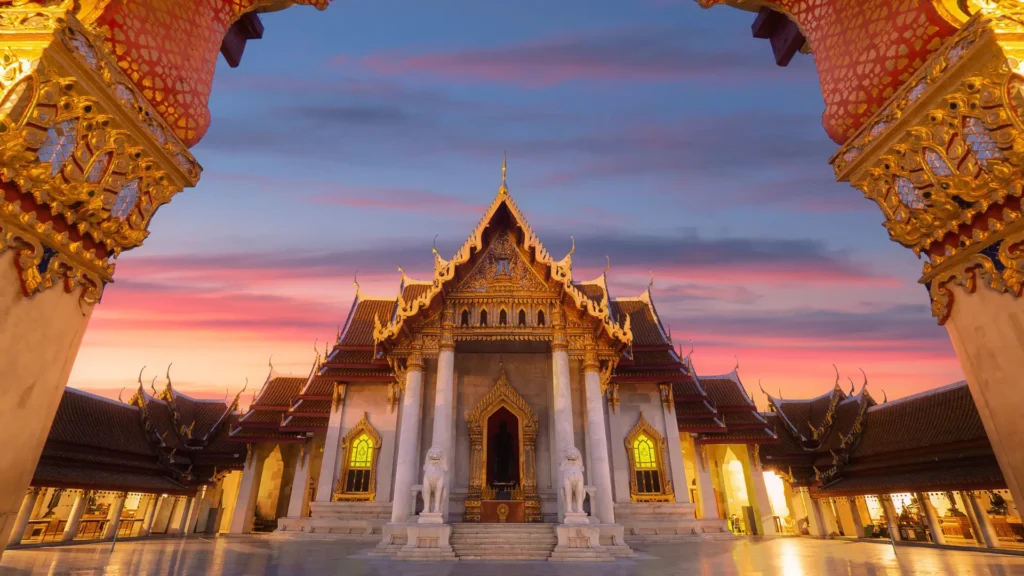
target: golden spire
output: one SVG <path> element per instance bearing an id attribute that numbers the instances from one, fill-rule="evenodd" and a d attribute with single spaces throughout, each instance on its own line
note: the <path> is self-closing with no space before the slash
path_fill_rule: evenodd
<path id="1" fill-rule="evenodd" d="M 508 193 L 507 180 L 506 181 L 507 169 L 507 155 L 503 152 L 502 177 L 501 184 L 499 188 L 499 195 Z"/>

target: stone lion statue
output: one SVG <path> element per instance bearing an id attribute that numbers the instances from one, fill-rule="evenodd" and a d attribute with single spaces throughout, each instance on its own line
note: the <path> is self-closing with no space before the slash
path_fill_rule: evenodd
<path id="1" fill-rule="evenodd" d="M 578 449 L 573 446 L 570 446 L 564 450 L 562 460 L 559 467 L 561 474 L 563 497 L 567 513 L 584 513 L 583 506 L 585 495 L 585 490 L 583 473 L 584 469 L 582 456 Z"/>
<path id="2" fill-rule="evenodd" d="M 428 451 L 424 468 L 423 487 L 424 513 L 440 513 L 445 491 L 445 483 L 447 468 L 444 452 L 440 447 L 431 447 Z"/>

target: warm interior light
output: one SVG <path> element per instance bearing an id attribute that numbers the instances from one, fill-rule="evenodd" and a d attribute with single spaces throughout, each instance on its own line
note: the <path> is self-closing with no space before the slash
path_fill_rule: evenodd
<path id="1" fill-rule="evenodd" d="M 783 518 L 789 517 L 790 513 L 785 492 L 785 486 L 783 480 L 773 472 L 768 471 L 763 473 L 771 507 L 774 515 Z"/>

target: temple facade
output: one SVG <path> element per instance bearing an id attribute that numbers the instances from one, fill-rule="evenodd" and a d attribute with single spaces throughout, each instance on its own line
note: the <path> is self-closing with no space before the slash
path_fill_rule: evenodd
<path id="1" fill-rule="evenodd" d="M 509 194 L 504 179 L 498 193 L 470 237 L 450 261 L 434 251 L 434 278 L 422 281 L 402 276 L 394 295 L 371 296 L 358 289 L 348 317 L 333 349 L 317 361 L 305 378 L 271 374 L 250 409 L 237 423 L 231 439 L 254 446 L 242 475 L 232 531 L 246 532 L 274 527 L 277 531 L 348 535 L 381 541 L 384 552 L 405 547 L 427 521 L 454 527 L 453 544 L 470 525 L 520 524 L 585 526 L 593 545 L 614 555 L 629 554 L 627 541 L 728 533 L 727 510 L 746 520 L 752 533 L 771 534 L 777 530 L 753 446 L 776 438 L 735 373 L 699 378 L 689 357 L 677 352 L 657 313 L 650 288 L 635 298 L 615 298 L 608 291 L 607 270 L 593 281 L 576 281 L 571 274 L 572 252 L 558 260 L 545 250 Z M 731 502 L 716 462 L 738 462 L 744 499 Z M 438 509 L 431 506 L 430 467 L 441 461 L 443 477 Z M 566 485 L 567 469 L 582 465 L 582 486 Z M 438 548 L 448 552 L 443 534 Z M 573 505 L 578 490 L 583 505 Z"/>

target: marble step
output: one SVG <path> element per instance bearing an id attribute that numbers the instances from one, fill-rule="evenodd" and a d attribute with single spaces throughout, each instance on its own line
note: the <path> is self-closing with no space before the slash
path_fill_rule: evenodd
<path id="1" fill-rule="evenodd" d="M 545 553 L 529 554 L 499 554 L 489 553 L 476 555 L 472 554 L 459 554 L 459 561 L 495 561 L 499 562 L 504 561 L 508 562 L 531 561 L 545 561 L 549 559 L 550 551 Z"/>

